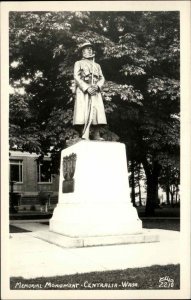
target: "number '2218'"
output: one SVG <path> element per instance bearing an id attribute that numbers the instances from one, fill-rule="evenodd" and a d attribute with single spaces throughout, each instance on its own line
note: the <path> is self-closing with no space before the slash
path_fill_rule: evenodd
<path id="1" fill-rule="evenodd" d="M 168 282 L 164 281 L 166 282 L 162 282 L 159 284 L 159 288 L 169 288 L 172 287 L 170 288 L 174 287 L 174 282 Z"/>

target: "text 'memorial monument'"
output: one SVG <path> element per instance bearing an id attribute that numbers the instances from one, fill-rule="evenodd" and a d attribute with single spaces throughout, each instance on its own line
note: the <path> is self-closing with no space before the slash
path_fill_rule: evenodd
<path id="1" fill-rule="evenodd" d="M 81 49 L 83 55 L 83 59 L 75 63 L 74 73 L 76 96 L 75 103 L 73 124 L 79 132 L 81 139 L 75 144 L 67 148 L 61 152 L 59 191 L 59 199 L 50 222 L 50 232 L 55 234 L 54 238 L 52 237 L 56 243 L 65 247 L 78 247 L 98 245 L 129 243 L 152 242 L 159 240 L 157 236 L 143 231 L 142 227 L 142 223 L 138 216 L 136 208 L 131 204 L 128 176 L 126 153 L 125 145 L 121 143 L 104 141 L 100 134 L 100 127 L 107 124 L 101 92 L 101 89 L 104 83 L 104 77 L 100 65 L 95 63 L 92 45 L 89 42 L 82 45 Z M 89 140 L 90 125 L 93 130 L 93 140 Z"/>

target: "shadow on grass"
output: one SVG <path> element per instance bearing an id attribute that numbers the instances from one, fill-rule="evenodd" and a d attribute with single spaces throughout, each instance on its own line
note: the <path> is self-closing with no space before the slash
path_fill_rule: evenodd
<path id="1" fill-rule="evenodd" d="M 18 233 L 31 232 L 31 231 L 12 225 L 9 225 L 9 232 L 12 233 Z"/>

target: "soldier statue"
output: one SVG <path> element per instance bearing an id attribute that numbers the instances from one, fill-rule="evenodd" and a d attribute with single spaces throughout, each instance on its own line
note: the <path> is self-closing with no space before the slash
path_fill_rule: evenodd
<path id="1" fill-rule="evenodd" d="M 80 133 L 80 137 L 83 139 L 89 140 L 90 134 L 90 125 L 93 132 L 93 140 L 104 140 L 100 135 L 100 131 L 101 127 L 107 124 L 103 101 L 101 93 L 101 89 L 104 83 L 104 77 L 101 68 L 99 64 L 95 63 L 95 55 L 93 49 L 93 45 L 89 42 L 85 42 L 80 48 L 82 55 L 82 59 L 76 62 L 74 66 L 75 96 L 76 94 L 74 109 L 73 124 Z"/>

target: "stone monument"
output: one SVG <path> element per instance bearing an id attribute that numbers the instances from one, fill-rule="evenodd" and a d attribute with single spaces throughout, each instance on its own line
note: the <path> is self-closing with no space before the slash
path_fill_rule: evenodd
<path id="1" fill-rule="evenodd" d="M 41 238 L 48 241 L 63 247 L 80 247 L 98 245 L 150 242 L 157 241 L 158 237 L 142 229 L 142 223 L 138 216 L 137 211 L 131 203 L 128 177 L 127 163 L 125 145 L 121 143 L 104 141 L 99 132 L 100 127 L 107 123 L 101 93 L 101 88 L 104 83 L 104 78 L 100 66 L 95 63 L 92 45 L 89 42 L 82 45 L 81 49 L 83 56 L 82 60 L 75 63 L 74 72 L 76 99 L 75 97 L 74 117 L 73 124 L 79 128 L 81 140 L 61 152 L 59 191 L 58 204 L 54 210 L 53 215 L 50 221 L 49 232 L 45 232 L 41 234 Z M 90 125 L 94 127 L 94 141 L 89 140 Z"/>
<path id="2" fill-rule="evenodd" d="M 59 200 L 52 217 L 50 221 L 50 231 L 56 233 L 59 240 L 60 245 L 68 247 L 77 247 L 112 244 L 149 242 L 158 241 L 158 237 L 143 230 L 141 221 L 138 216 L 136 208 L 131 204 L 128 176 L 125 145 L 118 142 L 103 142 L 82 140 L 74 145 L 62 151 L 61 157 L 59 191 Z"/>
<path id="3" fill-rule="evenodd" d="M 141 233 L 142 229 L 142 223 L 138 217 L 136 209 L 131 204 L 128 178 L 125 145 L 117 142 L 108 142 L 82 141 L 62 151 L 60 171 L 59 201 L 52 218 L 50 222 L 50 230 L 68 236 L 75 237 L 100 236 L 134 234 Z"/>

